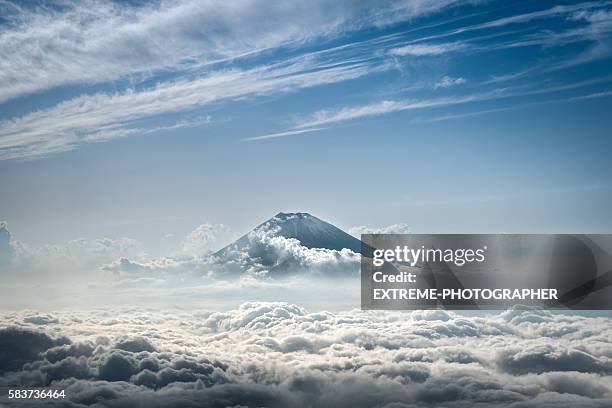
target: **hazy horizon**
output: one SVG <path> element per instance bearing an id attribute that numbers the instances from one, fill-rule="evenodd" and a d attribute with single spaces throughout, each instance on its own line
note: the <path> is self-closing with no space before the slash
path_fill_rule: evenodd
<path id="1" fill-rule="evenodd" d="M 0 81 L 0 221 L 6 221 L 15 239 L 35 245 L 62 245 L 74 239 L 127 238 L 139 241 L 148 251 L 161 254 L 203 223 L 224 224 L 238 235 L 280 211 L 306 211 L 347 230 L 364 225 L 377 228 L 402 222 L 418 233 L 607 233 L 612 229 L 608 203 L 612 200 L 609 127 L 611 34 L 609 3 L 565 2 L 554 4 L 529 2 L 473 4 L 448 1 L 389 2 L 340 5 L 324 0 L 292 8 L 276 5 L 159 2 L 148 5 L 127 2 L 86 4 L 68 2 L 62 7 L 2 2 Z"/>

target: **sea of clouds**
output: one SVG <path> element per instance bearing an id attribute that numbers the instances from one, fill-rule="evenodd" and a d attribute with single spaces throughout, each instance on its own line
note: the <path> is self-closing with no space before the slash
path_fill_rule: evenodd
<path id="1" fill-rule="evenodd" d="M 65 245 L 34 247 L 13 239 L 5 223 L 0 223 L 0 276 L 6 279 L 0 291 L 0 303 L 5 311 L 0 313 L 0 389 L 42 387 L 66 390 L 66 399 L 44 401 L 48 406 L 77 407 L 391 407 L 612 407 L 612 317 L 562 314 L 521 308 L 495 313 L 460 314 L 439 310 L 404 312 L 350 310 L 359 303 L 358 253 L 302 247 L 297 241 L 263 230 L 249 235 L 247 247 L 226 252 L 221 259 L 206 250 L 219 234 L 231 235 L 224 226 L 204 224 L 192 232 L 175 255 L 150 257 L 135 241 L 126 238 L 71 241 Z M 306 273 L 275 280 L 266 272 L 279 265 Z M 14 405 L 37 406 L 42 402 L 20 400 Z M 238 277 L 221 268 L 237 267 L 242 272 Z M 253 254 L 272 254 L 273 264 Z"/>
<path id="2" fill-rule="evenodd" d="M 266 407 L 520 407 L 612 407 L 612 322 L 611 318 L 556 314 L 545 311 L 518 309 L 486 315 L 463 315 L 440 310 L 405 312 L 377 312 L 356 310 L 345 312 L 309 312 L 295 304 L 272 302 L 249 302 L 226 312 L 134 309 L 52 312 L 24 311 L 0 314 L 0 387 L 23 387 L 46 386 L 66 390 L 66 400 L 48 403 L 64 406 L 222 407 L 231 406 Z"/>

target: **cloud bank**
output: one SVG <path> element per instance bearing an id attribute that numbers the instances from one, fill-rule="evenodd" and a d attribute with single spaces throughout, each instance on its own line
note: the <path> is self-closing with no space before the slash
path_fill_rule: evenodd
<path id="1" fill-rule="evenodd" d="M 323 311 L 310 313 L 298 306 L 286 303 L 250 302 L 227 312 L 114 310 L 89 312 L 63 312 L 41 315 L 32 311 L 1 314 L 0 346 L 11 353 L 2 354 L 0 386 L 49 386 L 66 390 L 67 400 L 79 406 L 223 406 L 420 407 L 436 406 L 455 407 L 603 407 L 612 404 L 611 319 L 561 315 L 537 310 L 516 309 L 496 314 L 472 317 L 436 310 L 406 313 L 357 311 L 333 313 Z"/>
<path id="2" fill-rule="evenodd" d="M 38 291 L 56 293 L 56 298 L 74 298 L 74 292 L 99 299 L 95 303 L 119 295 L 123 301 L 131 298 L 130 291 L 152 300 L 162 298 L 173 299 L 187 292 L 190 296 L 214 291 L 218 297 L 223 293 L 238 293 L 246 287 L 253 289 L 300 286 L 294 281 L 296 277 L 323 278 L 355 278 L 359 275 L 360 255 L 348 249 L 337 250 L 305 247 L 297 239 L 281 237 L 275 228 L 256 229 L 247 235 L 246 245 L 220 253 L 213 252 L 235 238 L 231 229 L 223 224 L 203 223 L 187 234 L 180 245 L 155 254 L 147 253 L 138 241 L 125 237 L 119 238 L 75 239 L 64 244 L 35 246 L 16 240 L 11 235 L 5 222 L 0 227 L 0 276 L 4 279 L 3 294 L 7 306 L 12 304 L 11 299 L 21 305 L 22 300 L 14 298 L 13 291 L 31 294 Z M 316 288 L 317 284 L 305 282 L 308 289 Z M 26 286 L 36 281 L 38 290 Z M 277 279 L 290 279 L 283 283 L 273 281 Z M 226 281 L 237 281 L 235 285 Z"/>

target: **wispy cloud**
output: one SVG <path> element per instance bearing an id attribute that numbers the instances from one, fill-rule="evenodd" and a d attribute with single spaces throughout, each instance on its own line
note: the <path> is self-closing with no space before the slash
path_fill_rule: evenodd
<path id="1" fill-rule="evenodd" d="M 246 140 L 260 140 L 295 135 L 327 129 L 339 123 L 360 119 L 368 118 L 405 111 L 452 106 L 497 99 L 530 96 L 544 94 L 551 94 L 591 86 L 597 84 L 609 82 L 612 78 L 608 76 L 569 84 L 542 88 L 533 88 L 497 89 L 479 93 L 441 98 L 397 100 L 385 100 L 365 105 L 320 110 L 296 122 L 294 127 L 286 131 L 245 139 Z M 578 96 L 536 101 L 508 106 L 440 116 L 426 119 L 418 118 L 412 122 L 429 122 L 447 120 L 498 112 L 505 111 L 522 107 L 552 103 L 568 102 L 576 100 L 590 99 L 609 96 L 610 92 L 604 91 Z"/>
<path id="2" fill-rule="evenodd" d="M 600 8 L 609 6 L 612 3 L 608 1 L 603 1 L 599 2 L 585 2 L 572 5 L 558 5 L 547 9 L 505 17 L 447 31 L 442 33 L 434 34 L 421 38 L 417 41 L 425 41 L 449 37 L 474 31 L 484 30 L 503 27 L 510 25 L 527 23 L 535 20 L 559 17 L 564 17 L 569 18 L 580 12 L 589 12 Z"/>
<path id="3" fill-rule="evenodd" d="M 295 129 L 325 126 L 340 122 L 404 111 L 455 105 L 497 99 L 538 95 L 565 91 L 594 85 L 611 81 L 612 77 L 608 76 L 562 85 L 539 88 L 533 88 L 495 89 L 490 91 L 460 96 L 415 100 L 387 100 L 366 105 L 333 109 L 326 109 L 318 111 L 296 123 Z"/>
<path id="4" fill-rule="evenodd" d="M 300 121 L 296 125 L 295 129 L 303 129 L 321 126 L 363 118 L 372 117 L 403 111 L 428 108 L 441 106 L 454 105 L 480 100 L 488 96 L 488 94 L 484 95 L 472 95 L 457 97 L 417 100 L 386 100 L 362 106 L 348 107 L 332 110 L 325 109 L 317 112 Z"/>
<path id="5" fill-rule="evenodd" d="M 252 141 L 270 139 L 288 136 L 301 134 L 306 133 L 320 131 L 326 129 L 322 127 L 316 127 L 318 128 L 300 129 L 290 130 L 284 132 L 272 133 L 259 136 L 251 137 L 243 139 L 245 141 Z"/>
<path id="6" fill-rule="evenodd" d="M 196 127 L 211 123 L 213 121 L 212 117 L 207 115 L 207 116 L 189 120 L 181 120 L 171 125 L 146 128 L 134 128 L 124 127 L 120 125 L 111 125 L 100 128 L 82 139 L 85 142 L 102 142 L 114 139 L 122 138 L 135 135 L 144 135 L 164 131 Z"/>
<path id="7" fill-rule="evenodd" d="M 385 25 L 436 11 L 454 2 L 447 0 L 420 0 L 408 3 L 393 1 L 342 4 L 329 0 L 318 0 L 285 4 L 270 0 L 254 2 L 245 0 L 231 2 L 186 0 L 179 2 L 168 0 L 143 5 L 139 4 L 67 0 L 59 7 L 39 7 L 11 4 L 0 5 L 3 23 L 0 27 L 0 103 L 9 99 L 66 84 L 99 83 L 129 76 L 137 80 L 163 70 L 182 70 L 222 61 L 226 61 L 293 43 L 301 43 L 322 37 L 332 37 L 357 28 Z M 377 12 L 371 12 L 375 3 Z"/>
<path id="8" fill-rule="evenodd" d="M 451 87 L 457 85 L 461 85 L 465 83 L 467 83 L 466 82 L 465 78 L 460 77 L 454 78 L 449 76 L 445 76 L 439 80 L 434 86 L 434 89 Z"/>
<path id="9" fill-rule="evenodd" d="M 414 123 L 421 123 L 436 122 L 459 119 L 496 113 L 527 108 L 542 105 L 577 101 L 607 97 L 612 96 L 612 91 L 602 91 L 604 92 L 599 92 L 565 98 L 557 98 L 525 103 L 514 103 L 510 105 L 498 108 L 479 110 L 475 110 L 466 112 L 441 115 L 436 116 L 415 118 L 409 122 Z"/>
<path id="10" fill-rule="evenodd" d="M 458 42 L 442 44 L 413 44 L 400 47 L 394 48 L 389 51 L 390 54 L 398 56 L 414 56 L 437 55 L 459 50 L 465 47 L 465 44 Z"/>
<path id="11" fill-rule="evenodd" d="M 344 43 L 330 48 L 300 48 L 311 41 L 336 39 L 351 30 L 388 25 L 441 10 L 454 2 L 443 0 L 421 0 L 407 4 L 390 0 L 373 6 L 369 2 L 339 5 L 331 0 L 318 0 L 288 7 L 266 0 L 263 5 L 244 1 L 232 3 L 212 1 L 198 2 L 189 0 L 184 2 L 162 1 L 153 5 L 119 5 L 69 1 L 60 9 L 0 4 L 5 21 L 0 27 L 0 102 L 60 85 L 79 83 L 105 83 L 121 78 L 133 81 L 128 90 L 122 84 L 115 93 L 103 92 L 82 95 L 42 109 L 0 121 L 0 159 L 32 159 L 73 149 L 81 144 L 205 124 L 203 120 L 195 124 L 182 120 L 172 124 L 151 126 L 145 119 L 176 113 L 194 115 L 194 110 L 220 103 L 280 94 L 321 85 L 333 84 L 396 68 L 401 72 L 420 56 L 459 56 L 498 49 L 536 45 L 551 46 L 588 39 L 595 41 L 612 30 L 610 13 L 601 9 L 610 2 L 575 4 L 511 16 L 410 39 L 406 33 L 378 34 L 365 40 Z M 319 110 L 299 121 L 291 128 L 245 139 L 262 140 L 314 132 L 336 123 L 402 111 L 454 105 L 514 95 L 496 89 L 466 96 L 458 90 L 451 97 L 389 100 L 334 109 Z M 510 25 L 559 16 L 579 25 L 563 32 L 537 30 L 489 45 L 490 38 L 465 38 L 455 41 L 440 39 L 468 32 Z M 600 42 L 565 65 L 570 66 L 610 55 L 606 44 Z M 434 76 L 427 72 L 428 89 L 449 88 L 466 82 L 464 77 Z M 247 58 L 266 50 L 265 59 Z M 148 85 L 142 78 L 156 79 L 156 85 Z M 286 54 L 274 53 L 282 47 Z"/>
<path id="12" fill-rule="evenodd" d="M 328 60 L 307 55 L 280 63 L 261 66 L 245 70 L 233 69 L 216 71 L 204 76 L 165 83 L 140 91 L 130 90 L 116 94 L 101 93 L 83 96 L 63 102 L 49 109 L 36 111 L 18 118 L 0 122 L 0 159 L 32 159 L 52 153 L 70 150 L 81 143 L 106 140 L 149 131 L 128 126 L 146 117 L 187 110 L 210 104 L 258 96 L 282 93 L 298 89 L 339 82 L 388 69 L 385 64 L 375 64 L 357 59 L 343 64 L 334 64 Z"/>

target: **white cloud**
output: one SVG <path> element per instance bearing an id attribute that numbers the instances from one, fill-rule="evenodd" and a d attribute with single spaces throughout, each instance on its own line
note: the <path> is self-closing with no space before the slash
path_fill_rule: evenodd
<path id="1" fill-rule="evenodd" d="M 465 47 L 465 44 L 458 42 L 453 43 L 439 44 L 412 44 L 400 47 L 394 48 L 389 51 L 390 54 L 398 56 L 419 56 L 438 55 L 459 50 Z"/>
<path id="2" fill-rule="evenodd" d="M 183 245 L 183 250 L 187 253 L 194 255 L 202 255 L 214 249 L 219 249 L 222 245 L 227 244 L 232 237 L 232 233 L 231 228 L 222 224 L 203 223 L 188 234 Z"/>
<path id="3" fill-rule="evenodd" d="M 102 271 L 119 275 L 121 277 L 144 277 L 169 278 L 173 276 L 184 278 L 189 274 L 196 275 L 204 264 L 200 258 L 189 256 L 177 257 L 164 256 L 146 260 L 134 260 L 127 257 L 121 257 L 101 266 Z"/>
<path id="4" fill-rule="evenodd" d="M 210 258 L 208 267 L 219 276 L 227 274 L 245 273 L 260 277 L 282 278 L 295 275 L 304 274 L 314 277 L 321 276 L 329 277 L 334 276 L 357 276 L 360 262 L 360 255 L 346 248 L 340 250 L 321 248 L 311 248 L 301 245 L 300 241 L 294 238 L 287 238 L 278 234 L 281 226 L 275 225 L 265 225 L 249 232 L 243 245 L 232 245 L 215 254 Z"/>
<path id="5" fill-rule="evenodd" d="M 380 227 L 375 227 L 359 226 L 353 227 L 349 229 L 349 233 L 355 236 L 358 236 L 362 234 L 408 234 L 412 232 L 408 224 L 402 223 L 398 223 Z"/>
<path id="6" fill-rule="evenodd" d="M 420 109 L 459 104 L 480 100 L 486 96 L 481 95 L 469 95 L 467 96 L 435 99 L 413 100 L 386 100 L 362 106 L 349 107 L 345 107 L 338 109 L 326 109 L 318 111 L 308 117 L 297 122 L 296 129 L 319 127 L 336 123 L 369 117 L 374 117 L 391 113 L 410 110 Z"/>
<path id="7" fill-rule="evenodd" d="M 281 132 L 276 133 L 272 133 L 259 136 L 251 137 L 243 139 L 245 141 L 253 141 L 271 139 L 282 137 L 290 136 L 319 131 L 326 129 L 327 128 L 313 128 L 309 129 L 298 129 Z"/>
<path id="8" fill-rule="evenodd" d="M 455 78 L 448 76 L 444 76 L 444 77 L 434 85 L 434 89 L 442 88 L 446 88 L 458 85 L 463 85 L 466 81 L 464 78 L 460 77 Z"/>
<path id="9" fill-rule="evenodd" d="M 141 128 L 125 127 L 119 124 L 111 124 L 107 126 L 102 126 L 88 134 L 82 138 L 82 142 L 103 142 L 115 139 L 128 137 L 128 136 L 152 134 L 156 132 L 188 128 L 196 127 L 211 123 L 214 120 L 209 116 L 205 116 L 199 118 L 179 121 L 171 125 L 148 128 Z"/>
<path id="10" fill-rule="evenodd" d="M 138 242 L 129 238 L 116 238 L 76 239 L 63 244 L 49 244 L 40 246 L 32 245 L 13 239 L 5 223 L 0 223 L 0 264 L 5 263 L 0 270 L 3 274 L 3 279 L 19 282 L 21 280 L 26 281 L 31 278 L 40 279 L 41 283 L 67 276 L 92 278 L 91 273 L 97 271 L 100 265 L 122 256 L 140 256 L 142 250 Z"/>

